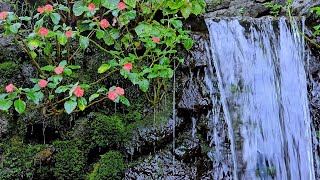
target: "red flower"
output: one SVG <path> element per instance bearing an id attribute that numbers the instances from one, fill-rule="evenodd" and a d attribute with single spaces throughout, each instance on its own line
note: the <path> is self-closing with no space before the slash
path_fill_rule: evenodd
<path id="1" fill-rule="evenodd" d="M 132 67 L 132 63 L 127 63 L 123 65 L 123 69 L 124 69 L 129 72 L 131 71 L 129 70 L 131 70 L 133 66 Z"/>
<path id="2" fill-rule="evenodd" d="M 45 11 L 52 11 L 53 10 L 53 6 L 50 4 L 48 4 L 43 7 Z"/>
<path id="3" fill-rule="evenodd" d="M 119 10 L 124 10 L 126 8 L 126 4 L 123 2 L 119 2 L 118 5 Z"/>
<path id="4" fill-rule="evenodd" d="M 160 38 L 156 37 L 152 37 L 152 38 L 155 43 L 158 43 L 160 40 Z"/>
<path id="5" fill-rule="evenodd" d="M 88 5 L 89 11 L 94 11 L 95 9 L 95 5 L 92 3 L 91 3 Z"/>
<path id="6" fill-rule="evenodd" d="M 84 91 L 85 90 L 81 89 L 82 88 L 78 85 L 75 89 L 73 93 L 74 93 L 76 97 L 82 97 L 84 95 Z"/>
<path id="7" fill-rule="evenodd" d="M 38 32 L 43 36 L 46 36 L 49 32 L 49 30 L 43 27 L 41 27 Z"/>
<path id="8" fill-rule="evenodd" d="M 108 98 L 113 101 L 118 97 L 118 95 L 116 91 L 114 89 L 112 92 L 111 90 L 108 94 Z"/>
<path id="9" fill-rule="evenodd" d="M 106 19 L 102 19 L 100 22 L 101 27 L 104 28 L 108 28 L 109 24 L 109 23 Z"/>
<path id="10" fill-rule="evenodd" d="M 64 68 L 65 67 L 59 66 L 55 68 L 54 71 L 55 73 L 59 75 L 60 74 L 63 72 Z"/>
<path id="11" fill-rule="evenodd" d="M 16 87 L 12 84 L 10 84 L 5 87 L 7 88 L 5 88 L 7 93 L 10 93 L 14 91 L 14 87 Z"/>
<path id="12" fill-rule="evenodd" d="M 65 33 L 67 38 L 70 38 L 72 36 L 73 32 L 72 30 L 67 30 L 69 31 L 65 31 L 67 32 Z"/>
<path id="13" fill-rule="evenodd" d="M 120 87 L 116 87 L 116 89 L 114 91 L 119 95 L 124 95 L 124 89 Z"/>
<path id="14" fill-rule="evenodd" d="M 0 12 L 0 19 L 6 19 L 6 18 L 8 14 L 8 12 L 4 11 L 2 12 Z"/>
<path id="15" fill-rule="evenodd" d="M 42 88 L 47 87 L 45 86 L 49 83 L 45 80 L 41 79 L 38 83 L 38 85 Z"/>

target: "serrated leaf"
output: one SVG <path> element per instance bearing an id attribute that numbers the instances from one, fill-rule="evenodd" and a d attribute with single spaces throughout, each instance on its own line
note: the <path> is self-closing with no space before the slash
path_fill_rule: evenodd
<path id="1" fill-rule="evenodd" d="M 66 67 L 63 71 L 63 73 L 69 76 L 72 74 L 72 70 L 67 68 Z"/>
<path id="2" fill-rule="evenodd" d="M 193 44 L 193 40 L 191 38 L 187 38 L 187 40 L 186 38 L 183 44 L 186 49 L 189 50 L 192 48 Z"/>
<path id="3" fill-rule="evenodd" d="M 69 100 L 64 103 L 64 107 L 68 115 L 69 114 L 70 114 L 75 110 L 77 106 L 77 102 L 73 100 Z"/>
<path id="4" fill-rule="evenodd" d="M 105 32 L 101 30 L 98 29 L 96 32 L 96 37 L 99 39 L 103 38 L 105 34 Z"/>

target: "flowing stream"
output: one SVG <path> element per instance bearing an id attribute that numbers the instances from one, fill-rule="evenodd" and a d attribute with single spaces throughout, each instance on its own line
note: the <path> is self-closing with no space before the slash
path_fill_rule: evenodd
<path id="1" fill-rule="evenodd" d="M 270 18 L 252 19 L 206 19 L 210 35 L 209 55 L 212 65 L 207 68 L 206 81 L 212 94 L 213 72 L 217 75 L 220 94 L 219 103 L 214 104 L 211 126 L 213 149 L 210 156 L 214 163 L 214 179 L 226 179 L 228 171 L 232 179 L 279 179 L 283 180 L 290 179 L 315 179 L 310 126 L 311 122 L 308 104 L 306 75 L 304 67 L 305 53 L 304 39 L 288 23 L 284 17 L 276 20 Z M 223 153 L 225 145 L 218 143 L 226 140 L 220 137 L 223 133 L 227 136 L 230 152 Z M 222 133 L 217 121 L 222 118 L 227 127 Z M 228 168 L 218 168 L 216 164 L 226 164 L 226 161 L 231 164 Z M 216 117 L 220 108 L 220 104 L 223 110 L 224 118 Z M 303 30 L 303 23 L 295 23 Z M 218 97 L 212 97 L 214 103 Z M 229 154 L 230 158 L 224 158 Z"/>

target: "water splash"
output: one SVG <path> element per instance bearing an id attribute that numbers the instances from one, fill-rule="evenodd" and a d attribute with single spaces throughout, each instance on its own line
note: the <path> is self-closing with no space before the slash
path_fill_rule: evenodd
<path id="1" fill-rule="evenodd" d="M 207 24 L 210 32 L 211 50 L 213 62 L 219 82 L 220 98 L 228 128 L 228 134 L 234 165 L 234 179 L 272 179 L 315 179 L 314 172 L 311 140 L 310 119 L 307 96 L 306 77 L 304 66 L 304 41 L 287 23 L 284 17 L 276 21 L 270 18 L 262 19 L 248 19 L 241 21 L 234 19 L 222 19 L 215 21 L 208 19 Z"/>

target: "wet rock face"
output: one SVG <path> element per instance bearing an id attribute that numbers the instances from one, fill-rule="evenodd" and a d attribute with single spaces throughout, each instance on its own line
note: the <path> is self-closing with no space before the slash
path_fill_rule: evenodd
<path id="1" fill-rule="evenodd" d="M 206 110 L 210 108 L 211 106 L 209 95 L 209 91 L 204 83 L 204 69 L 207 65 L 208 59 L 206 52 L 208 45 L 208 38 L 207 34 L 196 33 L 191 36 L 194 41 L 193 47 L 187 54 L 186 60 L 182 66 L 182 70 L 178 74 L 178 88 L 179 90 L 178 95 L 177 108 L 194 112 L 201 112 Z"/>
<path id="2" fill-rule="evenodd" d="M 171 117 L 168 121 L 162 128 L 156 127 L 139 127 L 134 131 L 130 142 L 126 143 L 126 152 L 132 156 L 135 156 L 143 154 L 148 154 L 156 149 L 160 149 L 164 147 L 166 144 L 171 142 L 172 140 L 173 135 L 173 131 L 174 127 L 177 130 L 181 129 L 184 124 L 184 119 L 177 117 L 175 122 L 175 124 L 173 119 Z"/>
<path id="3" fill-rule="evenodd" d="M 8 117 L 4 115 L 1 115 L 0 113 L 0 138 L 5 135 L 8 131 Z"/>

